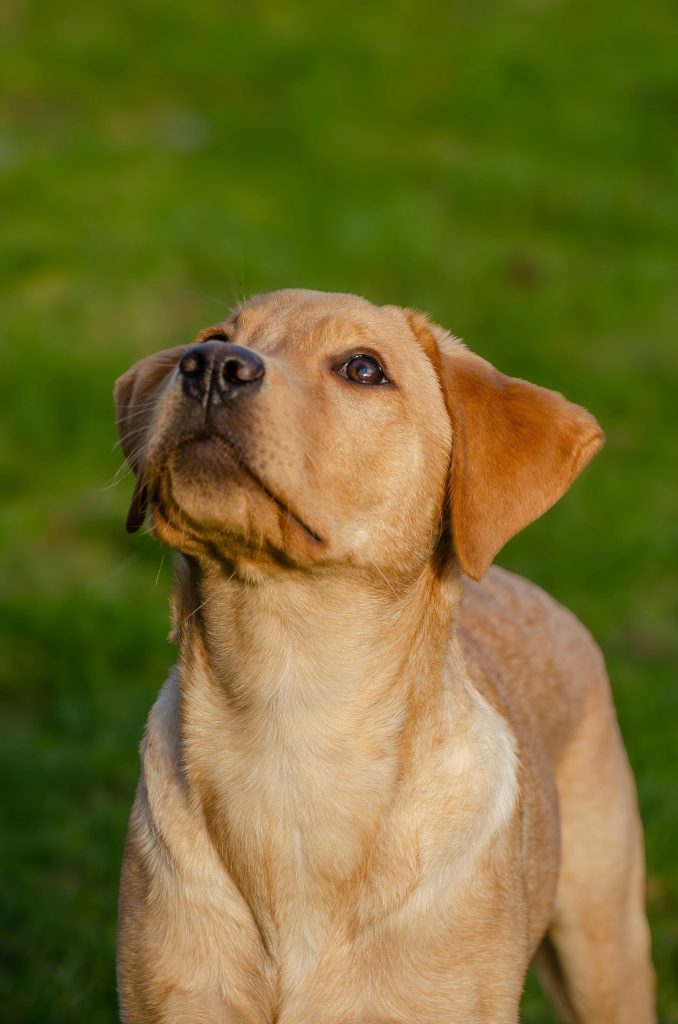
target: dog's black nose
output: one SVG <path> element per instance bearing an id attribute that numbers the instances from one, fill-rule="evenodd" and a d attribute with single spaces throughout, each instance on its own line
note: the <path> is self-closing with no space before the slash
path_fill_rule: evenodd
<path id="1" fill-rule="evenodd" d="M 265 365 L 260 356 L 252 350 L 220 340 L 213 340 L 192 347 L 183 356 L 179 364 L 179 371 L 186 392 L 201 402 L 208 400 L 214 403 L 228 400 L 246 391 L 250 391 L 260 385 L 265 374 Z"/>

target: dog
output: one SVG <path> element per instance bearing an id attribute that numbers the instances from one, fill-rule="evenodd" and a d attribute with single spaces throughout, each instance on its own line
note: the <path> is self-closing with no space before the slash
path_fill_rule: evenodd
<path id="1" fill-rule="evenodd" d="M 594 416 L 554 392 L 504 375 L 422 314 L 345 295 L 289 289 L 254 298 L 192 343 L 146 358 L 118 379 L 115 392 L 121 447 L 137 479 L 126 526 L 135 532 L 149 515 L 153 535 L 179 553 L 171 609 L 178 659 L 151 712 L 141 750 L 142 770 L 127 837 L 120 891 L 118 974 L 122 1020 L 131 1024 L 494 1024 L 517 1022 L 527 967 L 535 957 L 541 978 L 563 1019 L 584 1024 L 645 1024 L 654 1020 L 654 976 L 644 904 L 644 852 L 634 784 L 617 725 L 602 656 L 584 626 L 533 584 L 489 564 L 508 539 L 556 502 L 604 442 Z"/>

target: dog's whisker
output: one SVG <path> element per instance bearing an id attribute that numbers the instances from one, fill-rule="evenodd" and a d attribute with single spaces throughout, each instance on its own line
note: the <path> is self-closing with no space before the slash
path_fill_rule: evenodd
<path id="1" fill-rule="evenodd" d="M 110 490 L 118 486 L 132 471 L 125 461 L 123 462 L 114 473 L 108 484 L 103 485 L 100 489 L 103 492 Z"/>
<path id="2" fill-rule="evenodd" d="M 130 431 L 126 431 L 124 440 L 128 444 L 130 440 L 147 435 L 148 431 L 147 424 Z M 122 450 L 122 440 L 118 444 Z"/>
<path id="3" fill-rule="evenodd" d="M 220 595 L 216 593 L 210 595 L 180 621 L 180 627 L 184 625 L 192 618 L 209 603 L 214 600 Z"/>
<path id="4" fill-rule="evenodd" d="M 155 588 L 157 588 L 164 563 L 166 555 L 166 552 L 163 552 L 158 571 L 155 581 Z"/>
<path id="5" fill-rule="evenodd" d="M 383 571 L 374 560 L 370 559 L 370 563 L 379 576 L 383 579 L 386 586 L 390 591 L 397 601 L 399 597 L 398 592 L 397 592 L 388 578 Z"/>
<path id="6" fill-rule="evenodd" d="M 128 420 L 136 418 L 141 413 L 147 411 L 152 408 L 157 404 L 157 397 L 135 406 L 129 405 L 125 405 L 125 414 L 117 416 L 116 420 L 118 424 L 126 422 Z"/>
<path id="7" fill-rule="evenodd" d="M 153 535 L 153 525 L 149 525 L 138 531 L 138 536 L 141 537 Z"/>
<path id="8" fill-rule="evenodd" d="M 195 290 L 188 290 L 187 294 L 210 301 L 231 313 L 234 311 L 232 306 L 224 300 L 211 294 Z"/>

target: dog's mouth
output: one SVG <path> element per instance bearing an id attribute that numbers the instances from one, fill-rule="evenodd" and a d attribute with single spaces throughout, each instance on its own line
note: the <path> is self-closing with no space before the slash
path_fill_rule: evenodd
<path id="1" fill-rule="evenodd" d="M 219 434 L 203 432 L 183 440 L 167 453 L 162 471 L 157 475 L 155 485 L 151 487 L 150 499 L 163 518 L 191 531 L 196 536 L 211 532 L 196 516 L 188 511 L 172 483 L 172 478 L 178 466 L 183 475 L 195 479 L 196 486 L 216 484 L 236 467 L 247 481 L 254 485 L 275 507 L 277 514 L 316 548 L 325 547 L 325 541 L 318 531 L 311 527 L 289 500 L 283 497 L 266 482 L 232 440 Z M 170 471 L 170 464 L 174 467 L 174 471 Z"/>

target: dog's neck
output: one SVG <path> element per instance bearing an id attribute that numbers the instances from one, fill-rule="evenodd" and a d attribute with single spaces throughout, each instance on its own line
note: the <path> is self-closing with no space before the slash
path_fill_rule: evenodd
<path id="1" fill-rule="evenodd" d="M 288 570 L 260 574 L 256 582 L 215 566 L 186 565 L 175 614 L 185 695 L 198 693 L 211 703 L 215 701 L 249 746 L 263 730 L 269 744 L 274 734 L 282 745 L 298 748 L 301 758 L 321 753 L 323 744 L 339 738 L 348 743 L 365 727 L 372 736 L 381 713 L 397 738 L 396 718 L 404 719 L 413 702 L 419 707 L 435 697 L 435 692 L 422 693 L 423 686 L 440 690 L 444 659 L 448 656 L 452 618 L 460 596 L 460 586 L 454 572 L 441 576 L 431 565 L 407 580 L 345 572 L 328 572 L 312 576 Z M 309 750 L 303 749 L 305 725 L 312 731 Z"/>
<path id="2" fill-rule="evenodd" d="M 400 779 L 412 776 L 414 764 L 441 743 L 450 723 L 457 654 L 450 627 L 460 588 L 452 572 L 442 580 L 432 565 L 405 583 L 379 577 L 371 580 L 346 573 L 306 575 L 289 570 L 269 574 L 254 584 L 220 569 L 186 566 L 175 609 L 180 655 L 182 757 L 189 784 L 198 795 L 212 839 L 247 899 L 264 901 L 258 916 L 270 916 L 286 891 L 291 901 L 315 884 L 344 884 L 355 872 L 385 808 L 392 802 Z"/>

